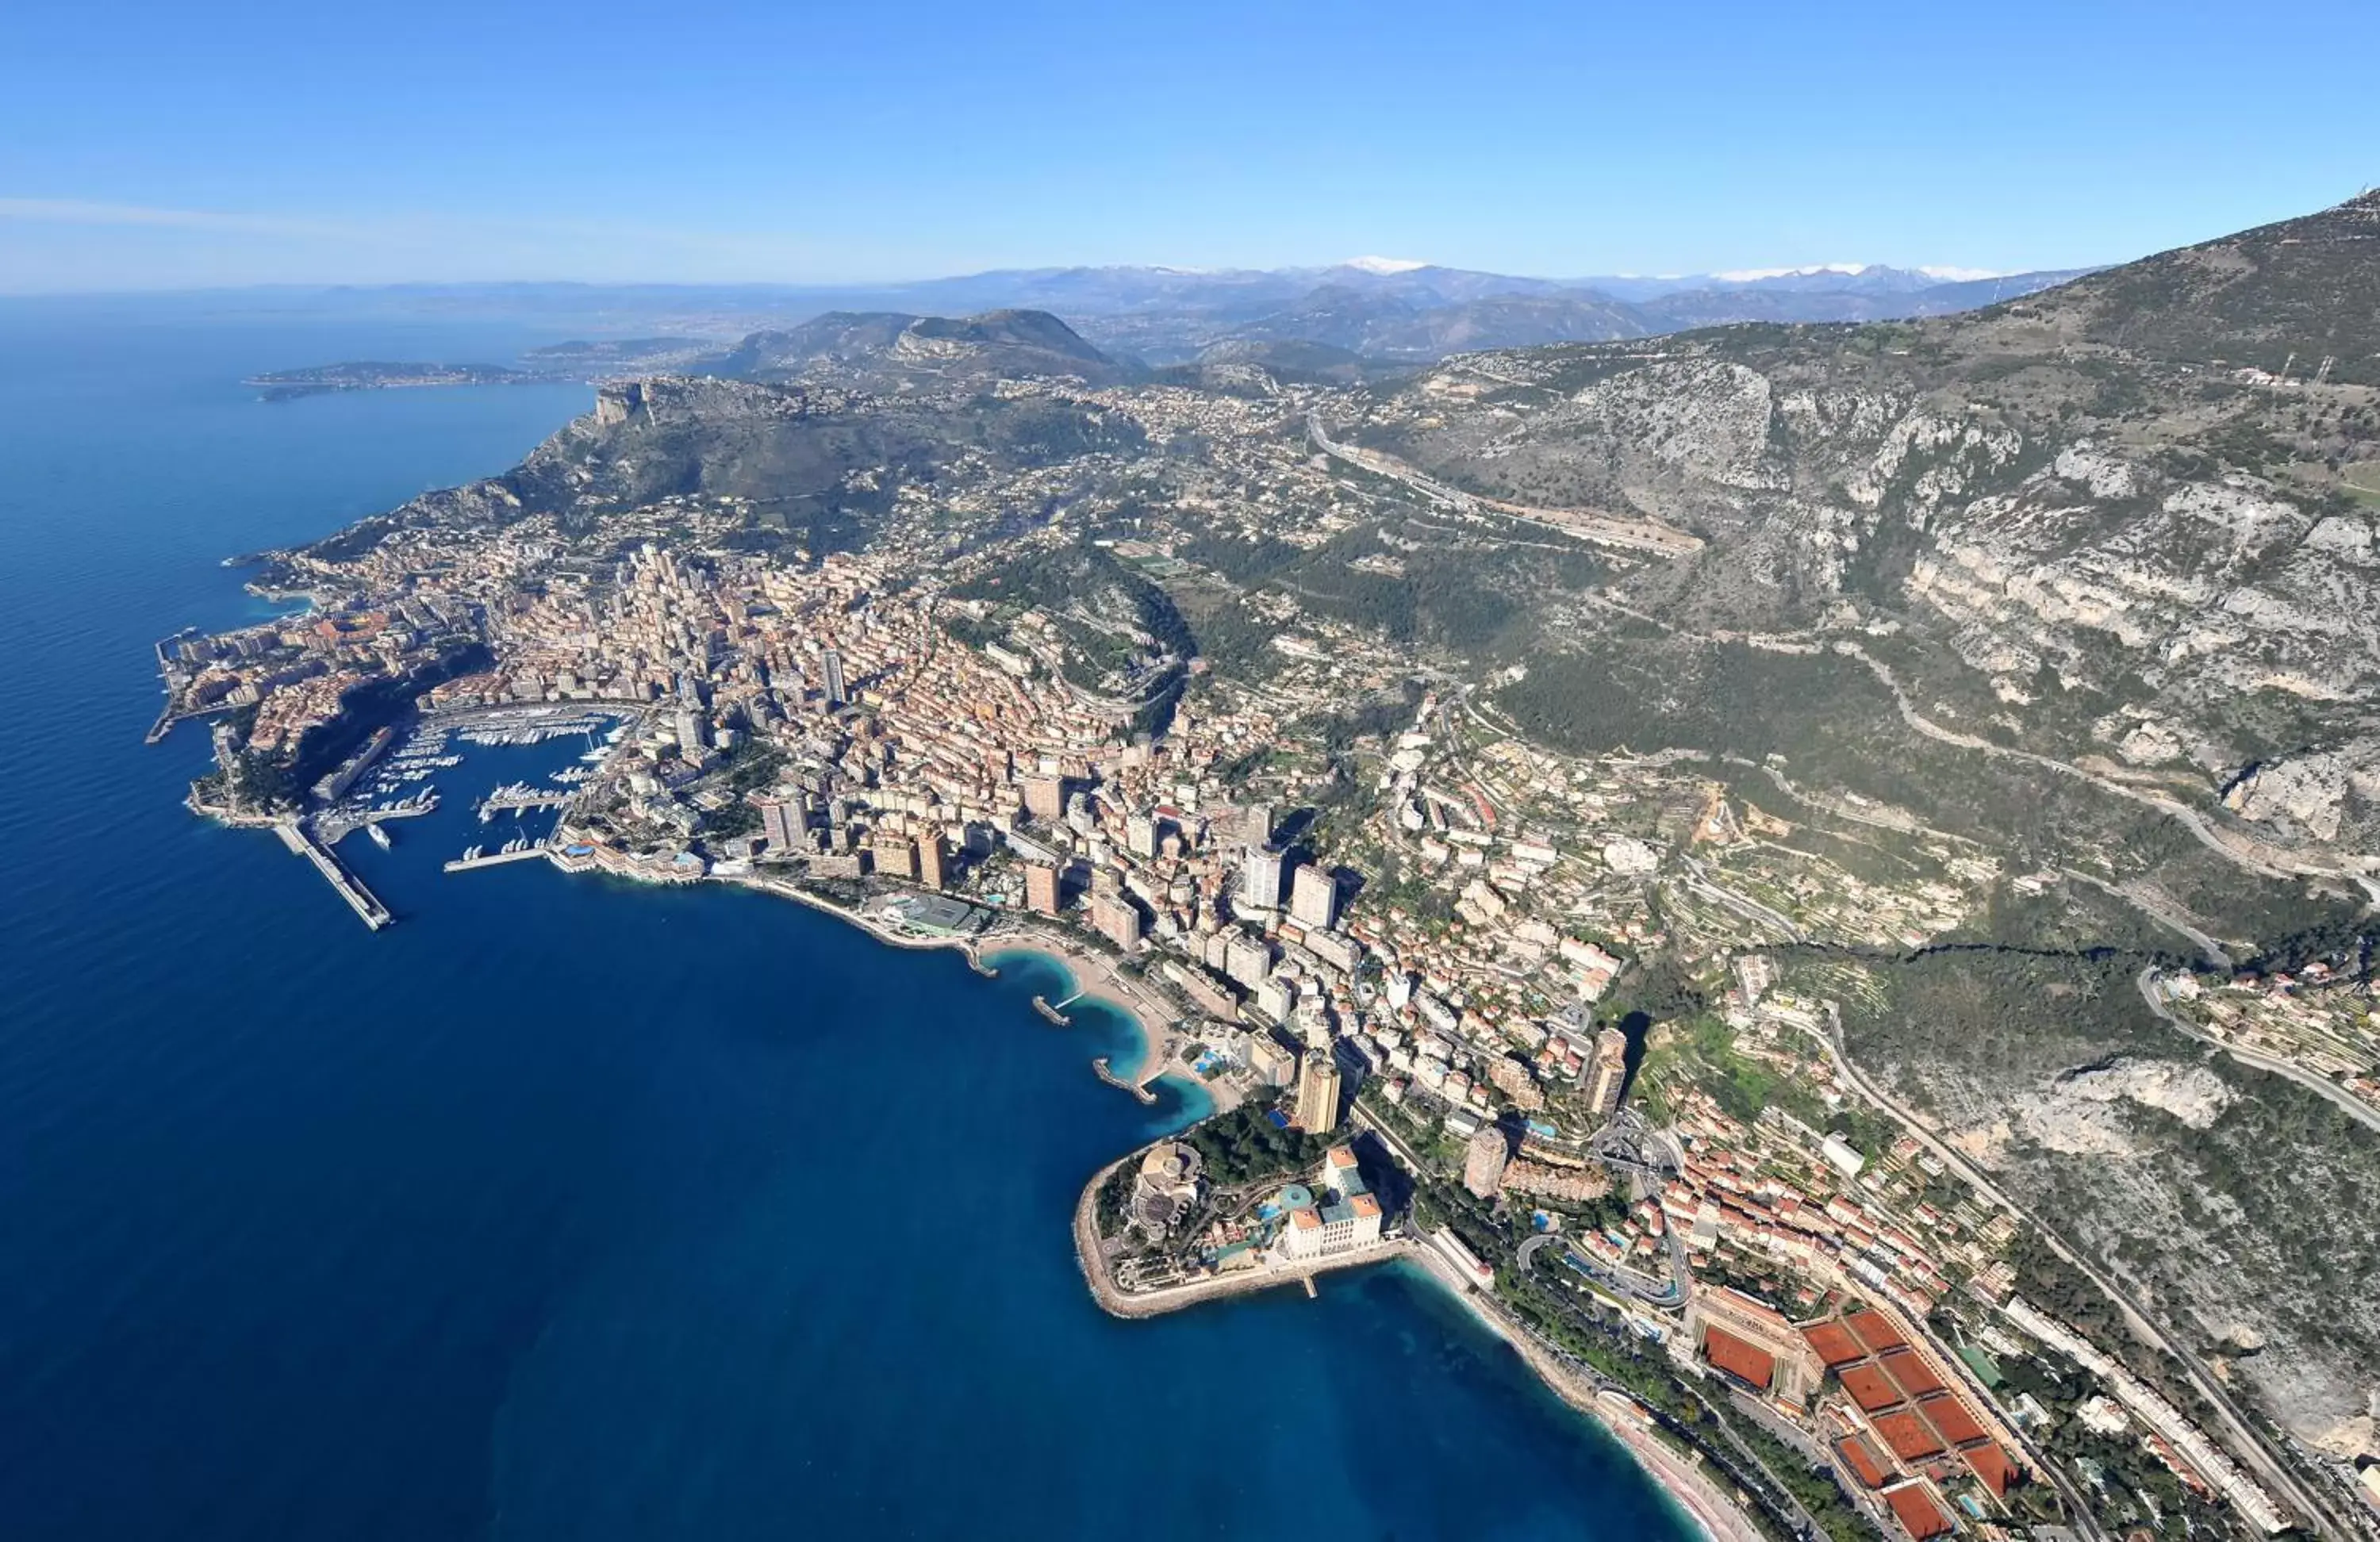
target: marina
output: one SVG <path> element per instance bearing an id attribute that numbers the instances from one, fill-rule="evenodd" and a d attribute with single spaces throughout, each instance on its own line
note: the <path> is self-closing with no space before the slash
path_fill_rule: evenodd
<path id="1" fill-rule="evenodd" d="M 518 817 L 567 806 L 628 731 L 616 714 L 550 707 L 488 708 L 465 715 L 427 716 L 407 732 L 395 727 L 378 730 L 357 754 L 316 789 L 326 800 L 317 814 L 274 826 L 286 846 L 313 862 L 361 919 L 374 931 L 394 923 L 394 915 L 332 849 L 359 831 L 382 853 L 395 850 L 387 821 L 432 814 L 441 807 L 441 794 L 430 779 L 466 762 L 461 746 L 519 749 L 577 735 L 589 747 L 572 762 L 546 773 L 548 781 L 515 780 L 496 787 L 476 805 L 480 823 L 491 824 L 500 813 Z M 464 871 L 553 855 L 546 837 L 527 828 L 500 845 L 486 840 L 441 866 L 445 872 Z"/>

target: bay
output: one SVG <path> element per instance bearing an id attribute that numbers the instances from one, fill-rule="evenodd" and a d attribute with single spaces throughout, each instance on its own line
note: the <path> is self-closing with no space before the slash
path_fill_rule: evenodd
<path id="1" fill-rule="evenodd" d="M 573 385 L 355 394 L 261 405 L 241 375 L 343 358 L 501 359 L 544 335 L 481 322 L 285 313 L 255 299 L 208 305 L 0 302 L 0 650 L 15 684 L 0 780 L 0 1535 L 18 1539 L 576 1538 L 822 1536 L 1672 1538 L 1685 1524 L 1611 1441 L 1560 1405 L 1429 1281 L 1393 1267 L 1144 1323 L 1110 1320 L 1084 1292 L 1069 1246 L 1073 1198 L 1100 1161 L 1197 1113 L 1200 1095 L 1172 1084 L 1151 1110 L 1097 1082 L 1090 1058 L 1138 1059 L 1126 1020 L 1091 1010 L 1061 1031 L 1030 1011 L 1038 965 L 981 980 L 953 954 L 896 953 L 805 908 L 719 888 L 660 892 L 524 865 L 448 876 L 438 866 L 475 838 L 474 793 L 563 763 L 577 745 L 480 751 L 439 780 L 447 806 L 396 828 L 394 849 L 342 848 L 401 920 L 374 936 L 270 836 L 211 828 L 177 804 L 207 754 L 202 729 L 140 744 L 159 700 L 148 647 L 176 628 L 268 614 L 220 557 L 320 534 L 422 490 L 505 467 L 589 400 Z"/>

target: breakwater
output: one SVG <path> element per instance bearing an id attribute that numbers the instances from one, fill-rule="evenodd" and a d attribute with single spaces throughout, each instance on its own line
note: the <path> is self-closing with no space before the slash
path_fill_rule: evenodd
<path id="1" fill-rule="evenodd" d="M 301 820 L 282 820 L 273 825 L 276 833 L 289 850 L 309 859 L 370 929 L 375 931 L 394 923 L 395 917 L 380 900 L 318 840 Z"/>

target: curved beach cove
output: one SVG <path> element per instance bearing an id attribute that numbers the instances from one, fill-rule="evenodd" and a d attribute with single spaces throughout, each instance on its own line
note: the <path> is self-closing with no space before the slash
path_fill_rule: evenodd
<path id="1" fill-rule="evenodd" d="M 1067 1026 L 1112 1047 L 1093 1051 L 1105 1057 L 1110 1072 L 1122 1080 L 1136 1083 L 1149 1076 L 1180 1103 L 1179 1123 L 1191 1123 L 1211 1112 L 1215 1102 L 1202 1084 L 1181 1066 L 1153 1067 L 1151 1058 L 1160 1049 L 1140 1014 L 1128 1004 L 1099 994 L 1096 986 L 1087 985 L 1064 957 L 1037 948 L 1013 945 L 990 947 L 981 953 L 981 963 L 1003 980 L 1042 999 L 1067 1019 Z"/>
<path id="2" fill-rule="evenodd" d="M 323 397 L 264 407 L 233 383 L 244 373 L 323 358 L 489 357 L 518 344 L 268 326 L 34 327 L 0 308 L 0 641 L 19 673 L 18 731 L 0 737 L 0 1534 L 12 1539 L 554 1538 L 1285 1536 L 1669 1539 L 1687 1525 L 1617 1443 L 1565 1407 L 1433 1281 L 1400 1264 L 1137 1323 L 1103 1315 L 1076 1269 L 1069 1224 L 1080 1186 L 1101 1163 L 1204 1110 L 1204 1090 L 1167 1076 L 1147 1107 L 1092 1075 L 1095 1055 L 1133 1075 L 1145 1047 L 1128 1014 L 1085 998 L 1057 1028 L 1030 1008 L 1066 974 L 1054 959 L 1009 953 L 987 980 L 954 952 L 892 949 L 829 915 L 723 885 L 651 889 L 525 864 L 449 876 L 439 866 L 474 839 L 473 795 L 567 761 L 578 746 L 480 751 L 438 780 L 447 806 L 395 830 L 393 849 L 340 848 L 399 920 L 373 935 L 271 836 L 204 825 L 176 801 L 207 755 L 203 730 L 140 745 L 157 703 L 146 648 L 176 626 L 249 613 L 224 553 L 302 536 L 514 458 L 587 399 L 567 386 Z"/>

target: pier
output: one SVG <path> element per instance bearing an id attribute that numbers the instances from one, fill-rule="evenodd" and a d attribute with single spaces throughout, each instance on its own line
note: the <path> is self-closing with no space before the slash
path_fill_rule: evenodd
<path id="1" fill-rule="evenodd" d="M 516 849 L 499 851 L 476 856 L 468 856 L 448 861 L 443 865 L 442 871 L 452 873 L 547 856 L 550 849 L 544 843 L 535 843 Z"/>
<path id="2" fill-rule="evenodd" d="M 1035 1010 L 1053 1025 L 1062 1027 L 1070 1026 L 1070 1019 L 1050 1003 L 1044 996 L 1037 994 L 1032 999 L 1032 1004 Z"/>
<path id="3" fill-rule="evenodd" d="M 539 787 L 524 783 L 516 783 L 496 789 L 480 804 L 480 812 L 483 821 L 496 812 L 526 810 L 563 807 L 575 795 L 575 789 Z"/>
<path id="4" fill-rule="evenodd" d="M 276 821 L 273 829 L 292 853 L 308 857 L 370 929 L 375 931 L 393 923 L 394 916 L 299 820 Z"/>
<path id="5" fill-rule="evenodd" d="M 389 807 L 350 810 L 332 810 L 317 817 L 317 827 L 324 843 L 333 846 L 358 829 L 388 820 L 422 816 L 435 811 L 439 800 L 433 792 L 422 802 L 405 801 Z"/>

